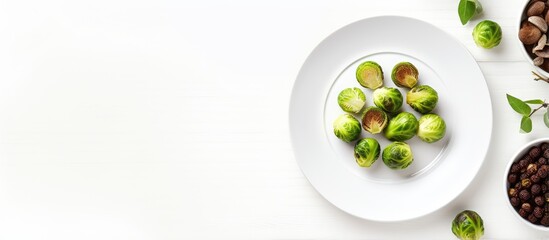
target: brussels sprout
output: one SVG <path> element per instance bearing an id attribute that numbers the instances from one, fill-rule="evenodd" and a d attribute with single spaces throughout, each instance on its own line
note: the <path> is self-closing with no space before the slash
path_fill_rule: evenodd
<path id="1" fill-rule="evenodd" d="M 358 139 L 360 135 L 361 131 L 361 125 L 359 121 L 349 114 L 342 114 L 333 122 L 334 134 L 340 139 L 346 142 L 350 142 Z"/>
<path id="2" fill-rule="evenodd" d="M 398 89 L 394 88 L 386 87 L 381 88 L 377 89 L 373 92 L 373 101 L 375 105 L 385 111 L 390 113 L 394 113 L 398 111 L 401 107 L 403 103 L 403 97 L 401 93 Z"/>
<path id="3" fill-rule="evenodd" d="M 475 42 L 477 46 L 484 48 L 489 49 L 493 48 L 499 45 L 502 38 L 502 31 L 500 25 L 495 22 L 489 20 L 485 20 L 478 23 L 474 29 L 472 35 Z"/>
<path id="4" fill-rule="evenodd" d="M 356 74 L 356 78 L 360 85 L 366 88 L 372 89 L 376 89 L 382 86 L 384 78 L 382 69 L 380 65 L 375 62 L 371 61 L 366 61 L 361 64 L 357 67 Z"/>
<path id="5" fill-rule="evenodd" d="M 390 120 L 385 130 L 385 134 L 386 138 L 392 141 L 404 141 L 408 140 L 414 136 L 417 132 L 419 124 L 415 116 L 408 112 L 401 112 Z"/>
<path id="6" fill-rule="evenodd" d="M 413 157 L 412 152 L 410 147 L 407 143 L 403 142 L 398 142 L 398 141 L 390 144 L 384 149 L 382 155 L 382 159 L 386 166 L 392 169 L 404 169 L 408 167 L 413 161 Z"/>
<path id="7" fill-rule="evenodd" d="M 459 239 L 466 240 L 477 240 L 481 238 L 484 234 L 484 228 L 483 221 L 479 214 L 474 211 L 470 210 L 465 210 L 456 215 L 456 216 L 452 222 L 452 231 Z"/>
<path id="8" fill-rule="evenodd" d="M 379 158 L 380 152 L 380 146 L 377 140 L 372 138 L 366 138 L 359 140 L 356 144 L 354 148 L 354 153 L 355 159 L 358 165 L 362 167 L 369 167 Z"/>
<path id="9" fill-rule="evenodd" d="M 415 110 L 420 113 L 425 114 L 431 112 L 435 107 L 438 101 L 438 93 L 431 87 L 427 85 L 421 85 L 413 88 L 407 93 L 406 98 L 406 102 Z"/>
<path id="10" fill-rule="evenodd" d="M 338 103 L 341 108 L 346 112 L 352 113 L 356 113 L 360 112 L 365 104 L 366 98 L 365 94 L 358 88 L 354 87 L 356 88 L 347 88 L 341 91 L 338 96 Z"/>
<path id="11" fill-rule="evenodd" d="M 367 108 L 366 109 L 362 118 L 362 127 L 368 132 L 372 134 L 376 134 L 382 131 L 386 126 L 388 122 L 388 116 L 382 109 L 372 106 Z"/>
<path id="12" fill-rule="evenodd" d="M 445 136 L 446 129 L 446 125 L 444 120 L 439 116 L 435 114 L 426 114 L 419 118 L 418 123 L 419 121 L 419 126 L 417 134 L 420 139 L 426 142 L 431 143 L 435 142 L 441 139 Z"/>
<path id="13" fill-rule="evenodd" d="M 408 62 L 400 62 L 393 67 L 391 77 L 394 84 L 400 87 L 412 88 L 416 85 L 418 81 L 418 77 L 419 73 L 417 69 L 412 63 Z"/>

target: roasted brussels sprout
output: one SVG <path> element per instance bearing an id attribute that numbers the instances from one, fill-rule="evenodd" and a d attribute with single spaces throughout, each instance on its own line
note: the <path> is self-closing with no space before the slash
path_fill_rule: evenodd
<path id="1" fill-rule="evenodd" d="M 334 134 L 340 139 L 346 142 L 350 142 L 358 139 L 360 135 L 361 131 L 361 125 L 359 121 L 349 114 L 342 114 L 333 122 Z"/>
<path id="2" fill-rule="evenodd" d="M 389 113 L 394 113 L 398 111 L 401 107 L 403 103 L 403 97 L 401 93 L 398 89 L 394 88 L 386 87 L 382 87 L 375 90 L 372 95 L 374 104 L 378 107 Z"/>
<path id="3" fill-rule="evenodd" d="M 456 215 L 456 216 L 452 222 L 452 231 L 459 239 L 466 240 L 479 240 L 484 234 L 484 228 L 483 221 L 479 214 L 474 211 L 470 210 L 465 210 Z"/>
<path id="4" fill-rule="evenodd" d="M 412 63 L 408 62 L 402 62 L 398 63 L 393 67 L 391 77 L 394 84 L 400 87 L 412 88 L 413 87 L 417 84 L 418 80 L 419 73 L 417 69 Z"/>
<path id="5" fill-rule="evenodd" d="M 356 74 L 356 78 L 360 85 L 366 88 L 372 89 L 376 89 L 382 86 L 384 78 L 382 69 L 380 65 L 373 61 L 366 61 L 361 64 L 357 67 Z"/>
<path id="6" fill-rule="evenodd" d="M 354 148 L 354 153 L 355 159 L 358 165 L 362 167 L 369 167 L 379 158 L 380 152 L 380 146 L 377 140 L 372 138 L 366 138 L 359 140 L 356 144 Z"/>
<path id="7" fill-rule="evenodd" d="M 382 109 L 372 106 L 365 109 L 362 119 L 362 125 L 363 129 L 372 134 L 376 134 L 381 132 L 386 126 L 388 122 L 388 116 Z"/>
<path id="8" fill-rule="evenodd" d="M 407 143 L 403 142 L 398 142 L 398 141 L 390 144 L 384 149 L 382 155 L 382 159 L 386 166 L 392 169 L 404 169 L 408 167 L 413 161 L 413 155 L 410 147 Z"/>
<path id="9" fill-rule="evenodd" d="M 433 114 L 426 114 L 419 118 L 418 123 L 419 121 L 419 127 L 417 132 L 417 136 L 422 140 L 426 142 L 431 143 L 435 142 L 441 139 L 445 136 L 446 130 L 446 126 L 445 122 L 439 115 Z"/>
<path id="10" fill-rule="evenodd" d="M 345 112 L 354 113 L 359 113 L 362 109 L 365 104 L 366 98 L 365 94 L 360 89 L 355 87 L 356 88 L 347 88 L 341 91 L 338 96 L 338 104 Z"/>
<path id="11" fill-rule="evenodd" d="M 411 139 L 417 132 L 419 124 L 415 116 L 408 112 L 401 112 L 390 120 L 385 130 L 385 134 L 386 138 L 392 141 L 405 141 Z"/>
<path id="12" fill-rule="evenodd" d="M 495 22 L 489 20 L 485 20 L 478 23 L 474 29 L 472 35 L 475 42 L 477 46 L 487 49 L 493 48 L 499 45 L 502 38 L 502 31 L 500 25 Z"/>
<path id="13" fill-rule="evenodd" d="M 435 108 L 438 101 L 438 93 L 431 87 L 427 85 L 421 85 L 413 88 L 407 93 L 406 98 L 406 102 L 415 110 L 420 113 L 425 114 L 431 112 Z"/>

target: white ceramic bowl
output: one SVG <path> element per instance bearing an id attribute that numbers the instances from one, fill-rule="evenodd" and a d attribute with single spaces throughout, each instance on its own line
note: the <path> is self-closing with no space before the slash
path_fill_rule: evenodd
<path id="1" fill-rule="evenodd" d="M 518 35 L 522 21 L 527 19 L 526 18 L 526 9 L 531 1 L 529 0 L 523 0 L 524 4 L 519 15 L 516 31 L 515 37 L 515 41 L 519 44 L 519 48 L 520 48 L 523 55 L 534 71 L 541 75 L 541 76 L 548 77 L 549 79 L 549 74 L 548 72 L 533 64 L 533 60 L 530 56 L 523 43 L 519 40 Z M 549 30 L 548 33 L 546 34 L 549 34 Z"/>
<path id="2" fill-rule="evenodd" d="M 539 146 L 543 142 L 549 142 L 549 138 L 541 138 L 532 141 L 522 146 L 512 157 L 507 165 L 503 179 L 503 183 L 504 195 L 506 199 L 507 204 L 512 213 L 522 222 L 527 225 L 535 229 L 543 231 L 549 231 L 549 227 L 547 227 L 540 225 L 536 225 L 521 217 L 511 204 L 508 195 L 508 180 L 507 182 L 509 172 L 511 167 L 514 162 L 518 162 L 523 155 L 529 151 L 531 147 L 535 146 Z"/>

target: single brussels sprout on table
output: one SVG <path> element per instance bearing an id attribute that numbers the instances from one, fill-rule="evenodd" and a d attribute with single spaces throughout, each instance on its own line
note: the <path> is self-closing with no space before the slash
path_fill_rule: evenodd
<path id="1" fill-rule="evenodd" d="M 354 113 L 359 113 L 362 109 L 365 104 L 366 100 L 366 97 L 364 93 L 360 89 L 355 87 L 356 88 L 347 88 L 341 91 L 338 96 L 338 104 L 345 112 Z"/>
<path id="2" fill-rule="evenodd" d="M 358 139 L 360 137 L 361 129 L 361 125 L 359 121 L 350 114 L 342 114 L 333 122 L 334 134 L 340 139 L 346 142 L 351 142 Z"/>
<path id="3" fill-rule="evenodd" d="M 418 80 L 419 73 L 417 69 L 412 63 L 408 62 L 402 62 L 398 63 L 393 67 L 391 77 L 394 84 L 400 87 L 412 88 L 413 87 L 417 84 Z"/>
<path id="4" fill-rule="evenodd" d="M 372 134 L 376 134 L 379 133 L 384 130 L 388 122 L 388 116 L 382 109 L 372 106 L 365 109 L 362 119 L 362 125 L 363 129 Z"/>
<path id="5" fill-rule="evenodd" d="M 407 143 L 403 142 L 396 141 L 388 145 L 383 151 L 382 155 L 382 159 L 386 166 L 393 170 L 403 169 L 407 168 L 413 161 L 413 155 L 410 147 Z"/>
<path id="6" fill-rule="evenodd" d="M 435 108 L 438 101 L 438 93 L 431 87 L 427 85 L 421 85 L 413 88 L 408 92 L 406 96 L 406 100 L 407 104 L 411 106 L 414 110 L 420 113 L 425 114 L 431 112 Z"/>
<path id="7" fill-rule="evenodd" d="M 456 215 L 456 216 L 452 222 L 452 231 L 459 239 L 466 240 L 479 240 L 484 234 L 484 228 L 483 221 L 479 214 L 474 211 L 470 210 L 465 210 Z"/>
<path id="8" fill-rule="evenodd" d="M 390 113 L 394 113 L 398 111 L 401 107 L 403 103 L 403 97 L 401 93 L 398 89 L 394 88 L 386 87 L 382 87 L 375 90 L 372 95 L 374 104 L 385 111 Z"/>
<path id="9" fill-rule="evenodd" d="M 426 114 L 419 118 L 418 123 L 419 121 L 419 127 L 417 132 L 417 136 L 422 140 L 426 142 L 431 143 L 435 142 L 441 139 L 445 136 L 446 130 L 446 126 L 445 122 L 439 115 L 433 114 Z"/>
<path id="10" fill-rule="evenodd" d="M 495 22 L 489 20 L 485 20 L 478 23 L 474 29 L 472 34 L 475 42 L 477 46 L 484 48 L 489 49 L 493 48 L 499 45 L 502 38 L 502 31 L 500 25 Z"/>
<path id="11" fill-rule="evenodd" d="M 385 130 L 385 134 L 386 138 L 392 141 L 405 141 L 410 139 L 416 134 L 418 130 L 419 124 L 415 116 L 408 112 L 401 112 L 390 120 Z"/>
<path id="12" fill-rule="evenodd" d="M 380 145 L 376 139 L 370 138 L 366 138 L 359 140 L 356 144 L 354 148 L 354 153 L 355 159 L 358 165 L 362 167 L 369 167 L 379 158 L 380 152 Z"/>
<path id="13" fill-rule="evenodd" d="M 382 86 L 384 78 L 382 69 L 380 65 L 373 61 L 366 61 L 361 64 L 357 67 L 356 74 L 356 79 L 360 85 L 366 88 L 372 89 L 376 89 Z"/>

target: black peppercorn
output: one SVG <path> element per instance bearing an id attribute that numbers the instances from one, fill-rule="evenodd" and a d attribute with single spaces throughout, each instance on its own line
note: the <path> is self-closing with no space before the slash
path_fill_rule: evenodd
<path id="1" fill-rule="evenodd" d="M 529 188 L 531 188 L 529 187 L 533 184 L 532 183 L 531 179 L 527 178 L 525 180 L 524 178 L 521 182 L 522 187 L 526 189 Z"/>
<path id="2" fill-rule="evenodd" d="M 522 172 L 519 178 L 521 180 L 527 179 L 529 177 L 527 173 L 525 171 L 523 174 Z"/>
<path id="3" fill-rule="evenodd" d="M 532 182 L 537 183 L 541 181 L 542 179 L 539 175 L 535 174 L 531 176 L 530 179 Z"/>
<path id="4" fill-rule="evenodd" d="M 549 159 L 549 149 L 546 149 L 543 154 L 543 157 L 547 159 Z"/>
<path id="5" fill-rule="evenodd" d="M 509 174 L 508 179 L 509 183 L 512 184 L 516 183 L 517 181 L 517 175 L 515 174 Z"/>
<path id="6" fill-rule="evenodd" d="M 528 217 L 528 221 L 530 221 L 530 222 L 535 224 L 538 220 L 539 219 L 532 214 L 531 213 Z"/>
<path id="7" fill-rule="evenodd" d="M 534 198 L 534 200 L 535 204 L 539 206 L 543 206 L 545 202 L 543 198 L 544 197 L 538 196 Z"/>
<path id="8" fill-rule="evenodd" d="M 531 163 L 531 165 L 530 163 L 527 167 L 527 171 L 526 171 L 529 176 L 530 174 L 530 176 L 536 173 L 538 169 L 536 164 Z"/>
<path id="9" fill-rule="evenodd" d="M 543 214 L 544 214 L 544 210 L 540 207 L 535 207 L 533 211 L 534 216 L 537 218 L 542 218 Z"/>
<path id="10" fill-rule="evenodd" d="M 528 214 L 525 210 L 521 209 L 520 208 L 518 212 L 521 217 L 526 218 L 527 218 Z"/>
<path id="11" fill-rule="evenodd" d="M 530 199 L 530 193 L 526 190 L 524 189 L 519 192 L 519 197 L 522 201 L 526 201 Z"/>
<path id="12" fill-rule="evenodd" d="M 543 226 L 549 226 L 549 215 L 544 215 L 540 222 Z"/>
<path id="13" fill-rule="evenodd" d="M 530 204 L 528 203 L 524 203 L 521 205 L 521 209 L 522 209 L 528 213 L 532 212 L 533 209 L 532 208 Z"/>
<path id="14" fill-rule="evenodd" d="M 538 160 L 538 164 L 540 165 L 544 165 L 547 164 L 547 159 L 543 157 L 540 157 Z"/>
<path id="15" fill-rule="evenodd" d="M 547 176 L 549 172 L 549 166 L 547 165 L 542 165 L 538 170 L 536 174 L 540 177 L 543 178 L 547 177 Z"/>
<path id="16" fill-rule="evenodd" d="M 529 156 L 533 159 L 534 159 L 540 156 L 541 152 L 541 149 L 538 147 L 532 147 L 529 152 Z"/>
<path id="17" fill-rule="evenodd" d="M 513 163 L 510 170 L 510 173 L 518 173 L 520 171 L 520 167 L 518 163 Z"/>
<path id="18" fill-rule="evenodd" d="M 531 193 L 534 195 L 539 195 L 541 192 L 541 186 L 538 184 L 533 184 L 531 188 Z"/>
<path id="19" fill-rule="evenodd" d="M 541 144 L 540 147 L 541 150 L 544 151 L 548 149 L 549 149 L 549 143 L 545 142 Z"/>
<path id="20" fill-rule="evenodd" d="M 542 190 L 542 193 L 545 193 L 547 190 L 547 185 L 543 184 L 541 186 Z"/>
<path id="21" fill-rule="evenodd" d="M 517 197 L 514 197 L 510 198 L 511 205 L 514 207 L 518 207 L 520 205 L 520 201 Z"/>
<path id="22" fill-rule="evenodd" d="M 509 191 L 509 195 L 510 197 L 514 197 L 518 196 L 518 191 L 515 189 L 514 188 L 510 188 Z"/>
<path id="23" fill-rule="evenodd" d="M 521 190 L 522 188 L 521 182 L 517 182 L 514 187 L 516 190 Z"/>
<path id="24" fill-rule="evenodd" d="M 524 159 L 521 159 L 518 164 L 521 172 L 525 171 L 529 163 L 528 164 L 528 160 Z"/>

